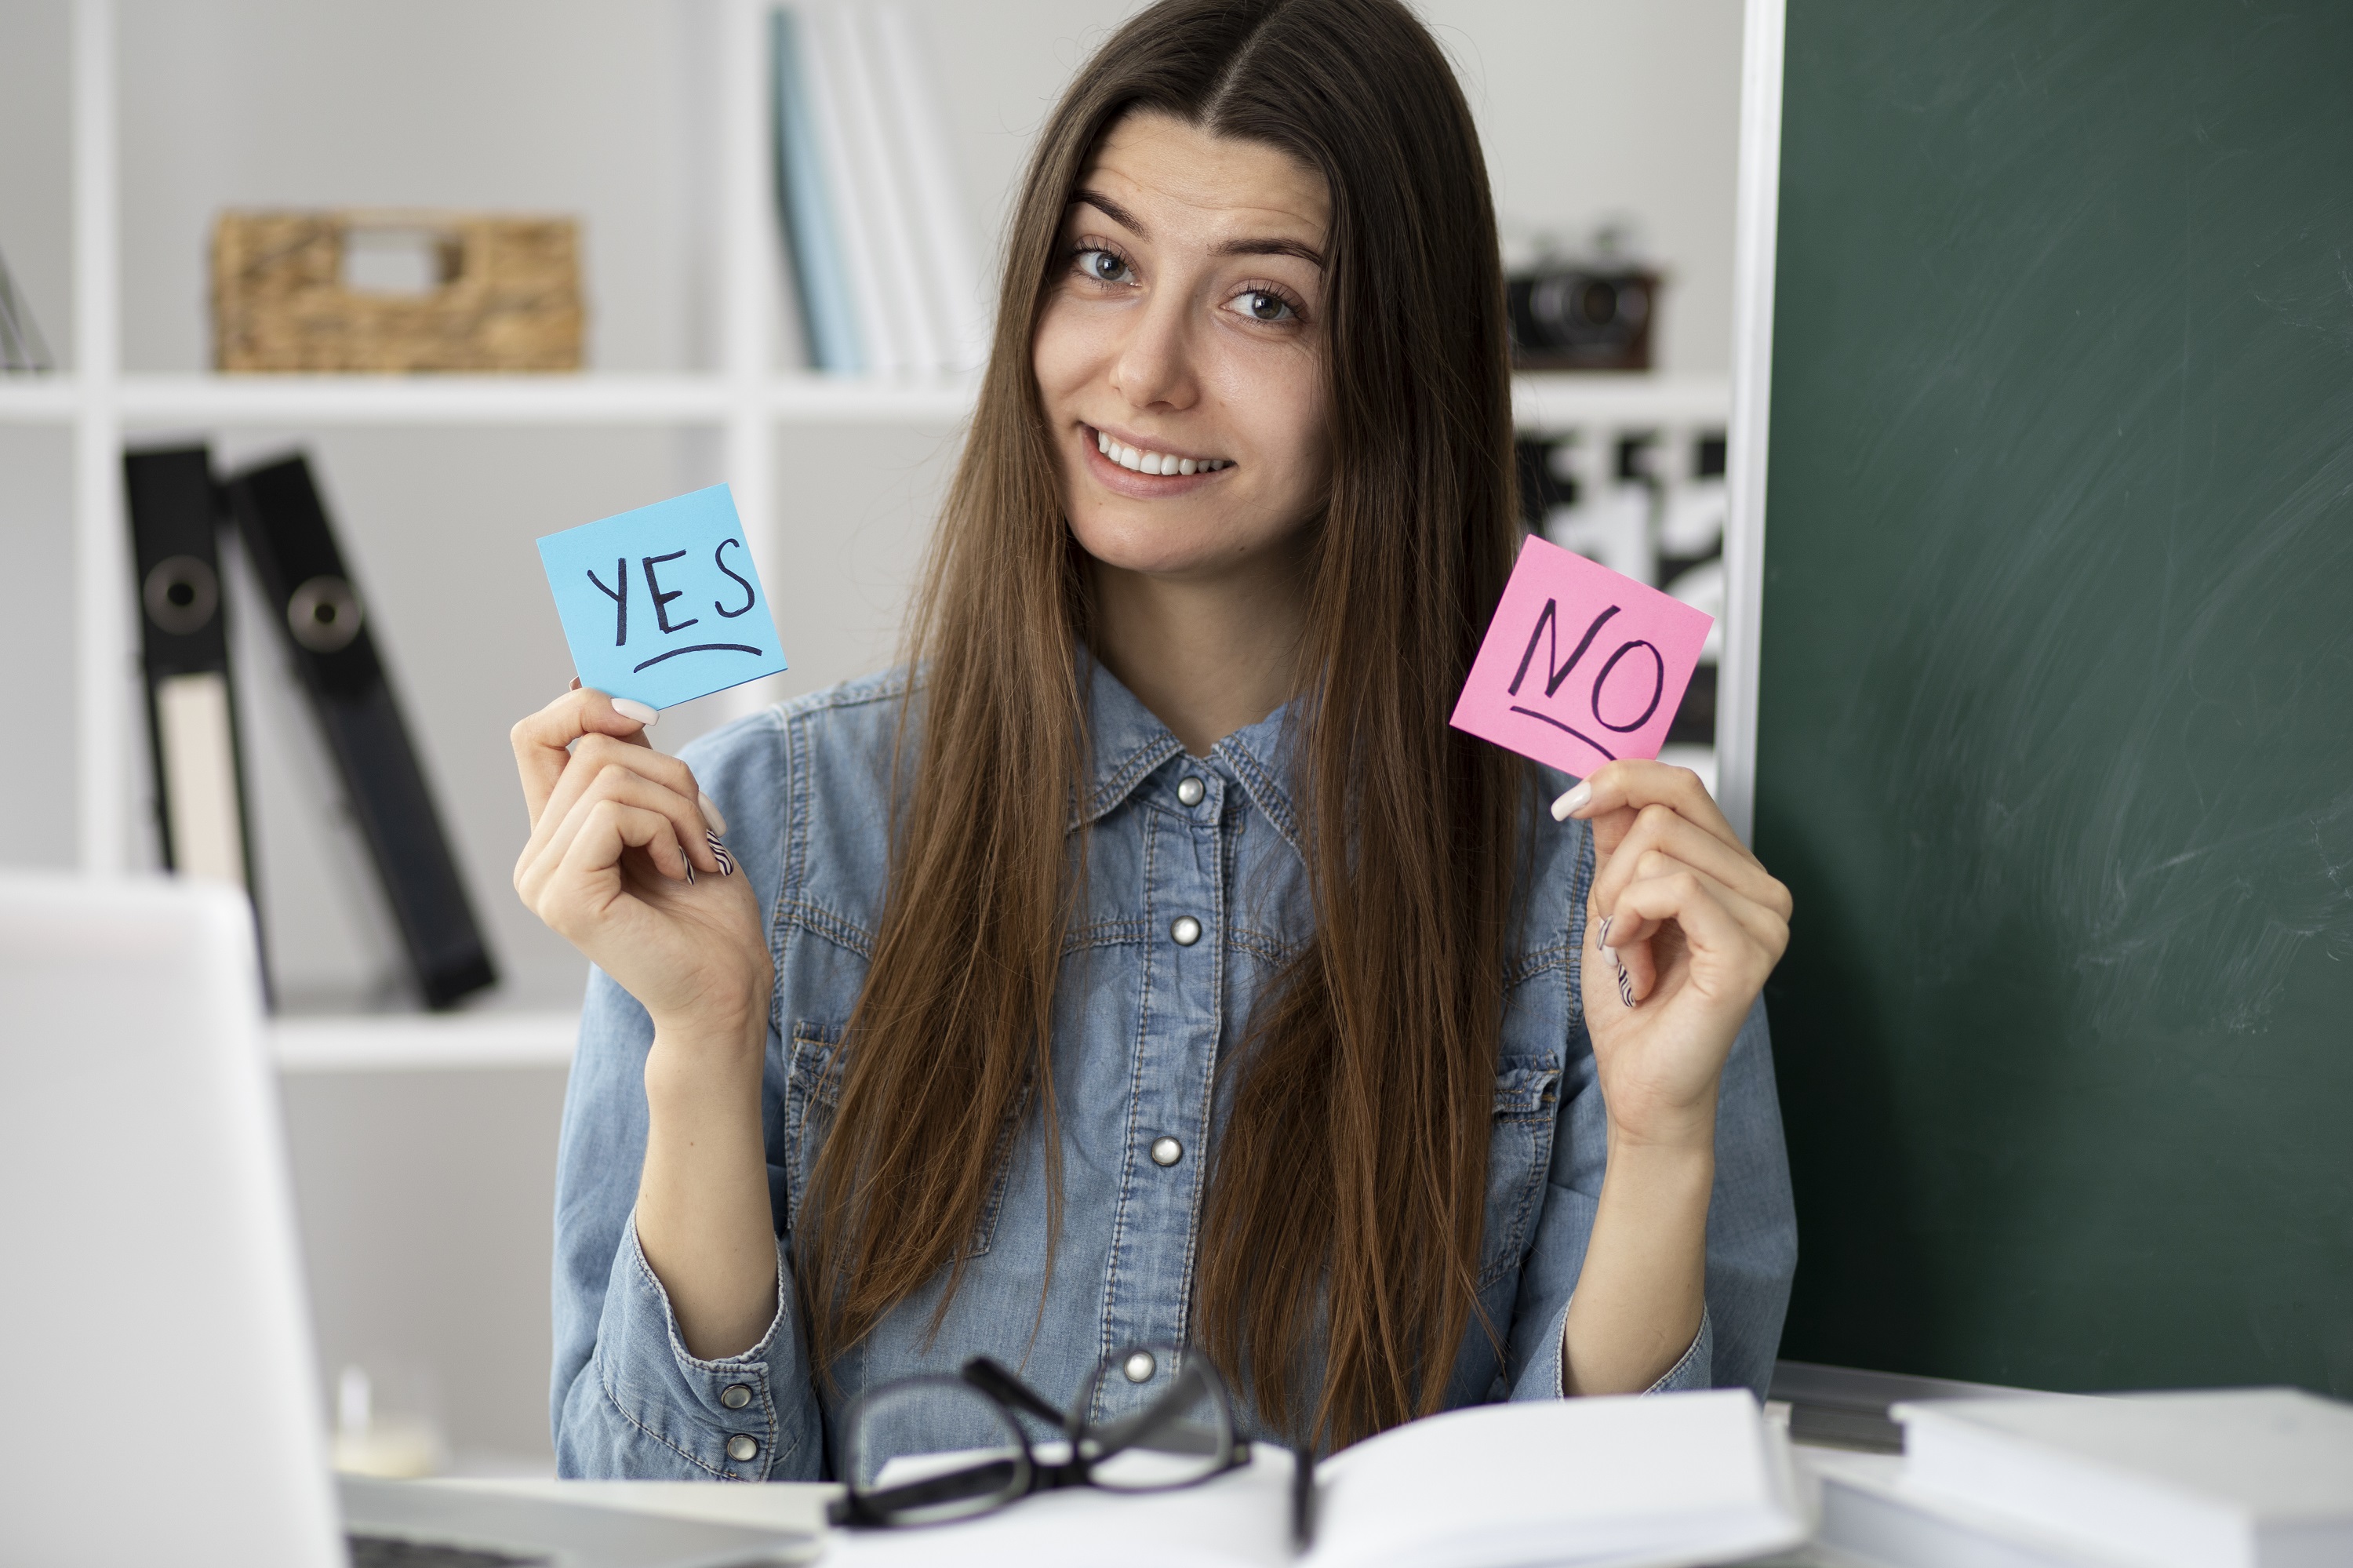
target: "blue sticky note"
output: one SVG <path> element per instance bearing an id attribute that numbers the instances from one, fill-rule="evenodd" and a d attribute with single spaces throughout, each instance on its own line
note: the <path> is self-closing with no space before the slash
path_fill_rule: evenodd
<path id="1" fill-rule="evenodd" d="M 582 684 L 662 709 L 788 668 L 728 487 L 721 484 L 540 538 L 537 543 Z"/>

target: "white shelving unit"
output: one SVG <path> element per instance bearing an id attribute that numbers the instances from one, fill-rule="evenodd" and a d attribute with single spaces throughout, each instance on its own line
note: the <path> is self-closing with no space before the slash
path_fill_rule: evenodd
<path id="1" fill-rule="evenodd" d="M 638 427 L 706 429 L 717 437 L 718 464 L 759 547 L 773 544 L 776 475 L 771 440 L 779 424 L 946 426 L 967 412 L 974 389 L 969 380 L 879 381 L 777 372 L 766 359 L 784 292 L 768 169 L 765 0 L 719 0 L 716 115 L 719 365 L 701 374 L 547 376 L 238 376 L 126 374 L 121 355 L 117 15 L 114 0 L 72 0 L 72 371 L 53 377 L 0 379 L 0 425 L 62 427 L 72 434 L 79 864 L 96 874 L 136 869 L 131 832 L 142 787 L 134 747 L 140 700 L 120 463 L 125 438 L 147 429 L 371 427 Z M 573 1014 L 487 1014 L 282 1022 L 276 1029 L 280 1061 L 295 1071 L 568 1062 Z M 1525 429 L 1613 438 L 1620 430 L 1724 429 L 1731 411 L 1728 376 L 1525 376 L 1514 382 L 1515 414 Z"/>

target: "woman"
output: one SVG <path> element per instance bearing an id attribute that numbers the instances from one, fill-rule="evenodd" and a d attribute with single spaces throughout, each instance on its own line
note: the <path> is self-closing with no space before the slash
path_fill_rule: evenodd
<path id="1" fill-rule="evenodd" d="M 515 873 L 520 895 L 596 962 L 563 1136 L 554 1421 L 567 1475 L 816 1478 L 859 1391 L 987 1352 L 1063 1398 L 1122 1345 L 1194 1346 L 1236 1380 L 1246 1429 L 1336 1446 L 1423 1413 L 1476 1401 L 1765 1382 L 1794 1260 L 1794 1232 L 1758 990 L 1786 941 L 1787 895 L 1739 845 L 1694 775 L 1651 763 L 1612 764 L 1541 810 L 1567 782 L 1448 727 L 1447 716 L 1515 550 L 1505 336 L 1494 227 L 1474 129 L 1444 57 L 1398 0 L 1164 0 L 1103 45 L 1044 128 L 1011 224 L 996 341 L 901 671 L 753 716 L 668 759 L 601 694 L 575 690 L 515 729 L 533 833 Z M 1098 1405 L 1148 1399 L 1171 1358 L 1140 1355 L 1097 1392 Z"/>

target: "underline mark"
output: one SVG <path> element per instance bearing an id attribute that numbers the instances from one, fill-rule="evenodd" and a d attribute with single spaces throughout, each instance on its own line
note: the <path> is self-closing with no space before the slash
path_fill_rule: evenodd
<path id="1" fill-rule="evenodd" d="M 695 645 L 671 650 L 649 659 L 635 666 L 632 673 L 638 673 L 667 660 L 692 652 L 725 651 L 739 652 L 758 657 L 763 652 L 754 646 L 723 643 Z"/>

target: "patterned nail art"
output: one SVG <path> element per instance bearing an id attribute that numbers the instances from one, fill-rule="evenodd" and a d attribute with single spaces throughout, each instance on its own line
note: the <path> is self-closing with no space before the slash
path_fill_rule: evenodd
<path id="1" fill-rule="evenodd" d="M 736 869 L 735 863 L 716 833 L 706 830 L 706 842 L 718 863 L 723 876 L 732 876 Z"/>

